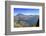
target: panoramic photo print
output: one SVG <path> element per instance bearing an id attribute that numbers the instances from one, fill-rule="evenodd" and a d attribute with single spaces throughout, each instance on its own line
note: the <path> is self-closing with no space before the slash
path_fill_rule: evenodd
<path id="1" fill-rule="evenodd" d="M 17 28 L 22 27 L 39 27 L 39 9 L 26 8 L 14 8 L 14 27 L 19 27 Z"/>

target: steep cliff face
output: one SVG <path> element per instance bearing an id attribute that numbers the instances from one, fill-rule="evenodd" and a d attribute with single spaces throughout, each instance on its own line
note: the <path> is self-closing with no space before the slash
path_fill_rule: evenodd
<path id="1" fill-rule="evenodd" d="M 39 26 L 39 19 L 38 17 L 37 25 L 35 26 Z"/>

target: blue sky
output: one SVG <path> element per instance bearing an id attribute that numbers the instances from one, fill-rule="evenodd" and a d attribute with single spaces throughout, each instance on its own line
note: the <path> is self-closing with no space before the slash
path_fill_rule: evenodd
<path id="1" fill-rule="evenodd" d="M 35 9 L 29 8 L 14 8 L 14 16 L 16 16 L 18 14 L 30 15 L 39 15 L 39 9 Z"/>

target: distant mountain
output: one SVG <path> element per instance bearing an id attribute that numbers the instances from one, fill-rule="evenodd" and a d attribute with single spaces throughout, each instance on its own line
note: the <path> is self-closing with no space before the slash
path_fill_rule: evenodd
<path id="1" fill-rule="evenodd" d="M 15 16 L 23 16 L 25 14 L 18 14 Z"/>
<path id="2" fill-rule="evenodd" d="M 29 24 L 27 25 L 37 24 L 38 18 L 39 20 L 39 15 L 28 15 L 20 14 L 16 14 L 18 15 L 14 16 L 14 21 L 18 20 L 23 21 L 23 24 L 25 22 Z"/>

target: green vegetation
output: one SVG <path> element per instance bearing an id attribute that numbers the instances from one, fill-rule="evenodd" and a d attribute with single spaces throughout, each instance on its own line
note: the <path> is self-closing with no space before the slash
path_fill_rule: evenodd
<path id="1" fill-rule="evenodd" d="M 32 24 L 32 26 L 29 25 L 25 22 L 18 20 L 15 22 L 14 23 L 14 27 L 36 27 L 36 24 Z"/>
<path id="2" fill-rule="evenodd" d="M 14 22 L 14 27 L 23 27 L 20 21 L 21 20 L 16 20 L 18 21 Z"/>
<path id="3" fill-rule="evenodd" d="M 36 27 L 36 24 L 32 24 L 32 27 Z"/>

